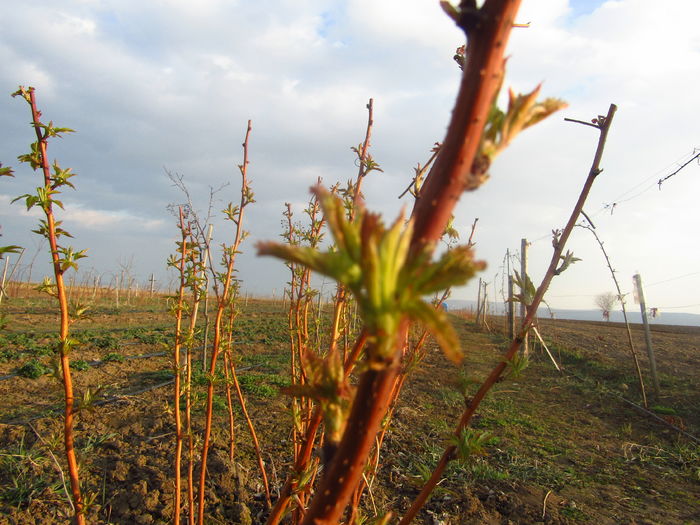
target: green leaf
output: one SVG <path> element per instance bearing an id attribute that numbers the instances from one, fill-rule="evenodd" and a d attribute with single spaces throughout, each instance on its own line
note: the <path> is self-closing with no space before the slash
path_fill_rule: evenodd
<path id="1" fill-rule="evenodd" d="M 29 194 L 24 194 L 20 196 L 15 198 L 10 202 L 13 203 L 20 200 L 25 199 L 25 203 L 27 210 L 29 210 L 37 204 L 38 200 L 38 199 L 35 195 Z"/>
<path id="2" fill-rule="evenodd" d="M 508 107 L 506 112 L 497 107 L 495 100 L 490 111 L 482 138 L 482 142 L 480 154 L 486 157 L 489 163 L 493 161 L 496 155 L 503 151 L 521 131 L 543 120 L 555 112 L 566 107 L 566 101 L 554 98 L 548 98 L 543 101 L 537 101 L 542 85 L 538 85 L 529 93 L 516 95 L 510 88 Z"/>
<path id="3" fill-rule="evenodd" d="M 31 103 L 29 92 L 34 89 L 30 86 L 29 88 L 25 88 L 25 87 L 20 85 L 17 91 L 14 92 L 10 95 L 13 97 L 20 96 L 25 99 L 28 103 Z"/>
<path id="4" fill-rule="evenodd" d="M 533 283 L 528 275 L 524 275 L 525 279 L 524 282 L 522 278 L 516 270 L 515 272 L 514 283 L 520 288 L 521 292 L 515 296 L 516 300 L 528 306 L 532 303 L 536 294 L 536 289 Z"/>
<path id="5" fill-rule="evenodd" d="M 21 162 L 30 164 L 31 168 L 35 170 L 42 166 L 42 157 L 38 141 L 30 144 L 31 151 L 27 154 L 23 154 L 18 156 L 18 160 Z"/>
<path id="6" fill-rule="evenodd" d="M 435 308 L 428 304 L 422 301 L 416 301 L 407 306 L 408 313 L 412 319 L 423 324 L 428 331 L 432 334 L 448 359 L 456 364 L 460 363 L 463 357 L 459 342 L 459 339 L 444 310 Z"/>
<path id="7" fill-rule="evenodd" d="M 44 138 L 51 137 L 61 137 L 61 133 L 70 133 L 76 131 L 70 128 L 60 127 L 55 127 L 52 120 L 47 125 L 39 124 L 39 127 L 44 130 Z"/>
<path id="8" fill-rule="evenodd" d="M 54 172 L 51 179 L 53 183 L 52 187 L 54 188 L 62 186 L 68 186 L 73 189 L 75 189 L 74 185 L 67 179 L 69 179 L 75 176 L 75 174 L 71 172 L 71 168 L 61 169 L 56 160 L 53 164 Z"/>
<path id="9" fill-rule="evenodd" d="M 57 290 L 55 283 L 48 277 L 44 277 L 42 282 L 38 285 L 37 285 L 35 289 L 40 292 L 45 293 L 53 297 L 58 297 Z"/>
<path id="10" fill-rule="evenodd" d="M 488 431 L 480 431 L 469 428 L 463 428 L 458 435 L 452 435 L 452 443 L 456 446 L 459 458 L 464 462 L 474 455 L 481 455 L 485 454 L 485 447 L 488 443 L 490 439 L 490 435 Z"/>
<path id="11" fill-rule="evenodd" d="M 566 254 L 559 257 L 562 261 L 561 265 L 555 270 L 554 275 L 560 275 L 564 271 L 569 268 L 570 265 L 582 260 L 582 259 L 574 257 L 573 253 L 567 250 Z"/>
<path id="12" fill-rule="evenodd" d="M 72 350 L 83 343 L 75 339 L 69 337 L 59 342 L 57 348 L 59 355 L 69 355 Z"/>
<path id="13" fill-rule="evenodd" d="M 59 260 L 61 267 L 61 271 L 64 272 L 71 268 L 77 270 L 78 266 L 76 261 L 81 259 L 87 257 L 86 252 L 87 250 L 74 251 L 72 247 L 68 246 L 69 247 L 60 247 L 58 250 L 62 256 Z"/>
<path id="14" fill-rule="evenodd" d="M 508 375 L 514 378 L 518 378 L 522 373 L 529 365 L 529 356 L 522 354 L 516 354 L 512 358 L 507 364 L 510 370 Z"/>
<path id="15" fill-rule="evenodd" d="M 7 176 L 14 177 L 14 173 L 11 167 L 2 167 L 2 163 L 0 163 L 0 176 Z"/>
<path id="16" fill-rule="evenodd" d="M 443 253 L 439 260 L 431 264 L 427 262 L 428 247 L 423 255 L 414 261 L 402 285 L 411 287 L 420 295 L 427 295 L 444 290 L 452 286 L 460 286 L 469 281 L 478 271 L 482 271 L 487 266 L 481 261 L 473 261 L 473 250 L 465 245 L 453 248 Z"/>
<path id="17" fill-rule="evenodd" d="M 273 243 L 258 243 L 258 252 L 262 255 L 272 255 L 334 279 L 351 291 L 358 305 L 361 316 L 371 340 L 367 354 L 376 367 L 386 363 L 396 349 L 396 338 L 402 319 L 409 317 L 423 322 L 433 334 L 449 358 L 456 362 L 461 358 L 456 335 L 444 312 L 438 311 L 423 301 L 423 296 L 456 285 L 463 284 L 485 265 L 473 261 L 472 251 L 466 247 L 458 247 L 447 252 L 436 262 L 431 262 L 430 246 L 409 259 L 409 252 L 412 236 L 412 222 L 405 222 L 400 215 L 389 228 L 385 228 L 379 215 L 360 209 L 354 220 L 350 221 L 343 201 L 322 188 L 315 188 L 314 191 L 323 210 L 326 221 L 335 241 L 335 247 L 323 252 L 307 246 Z"/>
<path id="18" fill-rule="evenodd" d="M 23 248 L 20 246 L 14 245 L 10 245 L 8 246 L 0 246 L 0 258 L 2 258 L 4 254 L 9 253 L 17 253 L 21 252 Z"/>

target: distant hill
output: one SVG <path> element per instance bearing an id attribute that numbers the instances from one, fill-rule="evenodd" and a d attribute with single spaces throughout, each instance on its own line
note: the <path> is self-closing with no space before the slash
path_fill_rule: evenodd
<path id="1" fill-rule="evenodd" d="M 677 312 L 661 312 L 661 315 L 654 319 L 649 319 L 650 324 L 689 326 L 700 326 L 700 314 L 696 314 Z M 602 315 L 600 310 L 591 310 L 558 309 L 554 308 L 552 312 L 555 318 L 560 319 L 582 320 L 589 321 L 602 321 Z M 448 309 L 470 309 L 475 310 L 476 306 L 476 301 L 451 299 L 447 301 Z M 636 304 L 634 308 L 628 309 L 628 319 L 630 323 L 638 324 L 642 324 L 641 314 Z M 610 322 L 623 322 L 624 318 L 621 310 L 611 312 Z M 503 314 L 503 305 L 491 304 L 491 313 L 497 315 Z M 539 316 L 545 318 L 550 318 L 550 311 L 545 307 L 540 307 L 538 311 Z"/>

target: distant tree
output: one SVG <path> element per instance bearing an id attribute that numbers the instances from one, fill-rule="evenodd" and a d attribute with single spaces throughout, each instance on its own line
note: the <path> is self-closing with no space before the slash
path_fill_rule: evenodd
<path id="1" fill-rule="evenodd" d="M 601 309 L 603 318 L 604 320 L 609 321 L 610 319 L 610 313 L 615 304 L 618 299 L 617 295 L 611 292 L 606 292 L 599 295 L 595 297 L 595 304 Z"/>

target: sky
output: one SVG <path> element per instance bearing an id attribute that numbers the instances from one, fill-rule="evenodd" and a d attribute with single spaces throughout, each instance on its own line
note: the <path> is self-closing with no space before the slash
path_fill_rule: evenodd
<path id="1" fill-rule="evenodd" d="M 368 99 L 375 99 L 371 153 L 384 171 L 368 175 L 363 187 L 368 208 L 384 213 L 388 223 L 410 202 L 397 198 L 410 181 L 416 164 L 426 162 L 433 144 L 443 139 L 461 74 L 452 57 L 464 37 L 434 0 L 347 0 L 330 3 L 317 0 L 155 0 L 148 2 L 125 0 L 38 0 L 0 3 L 0 114 L 0 163 L 15 168 L 16 178 L 0 178 L 0 242 L 27 248 L 16 275 L 26 277 L 33 258 L 33 281 L 49 273 L 47 252 L 32 232 L 39 215 L 10 200 L 39 186 L 39 175 L 15 160 L 33 139 L 27 104 L 9 96 L 21 84 L 34 86 L 45 119 L 78 131 L 49 144 L 49 157 L 74 170 L 76 190 L 61 195 L 66 211 L 58 211 L 75 249 L 89 249 L 80 272 L 100 274 L 106 284 L 126 266 L 142 285 L 153 272 L 160 287 L 173 282 L 165 264 L 179 232 L 167 205 L 184 202 L 166 172 L 182 174 L 198 210 L 205 213 L 211 188 L 215 188 L 215 211 L 238 199 L 243 139 L 248 119 L 252 120 L 249 174 L 257 202 L 248 208 L 246 229 L 250 231 L 238 264 L 245 292 L 279 297 L 287 279 L 287 269 L 277 260 L 255 256 L 256 241 L 279 239 L 284 202 L 291 202 L 299 219 L 311 185 L 321 176 L 327 185 L 353 178 L 357 170 L 352 149 L 364 139 Z M 455 213 L 455 225 L 466 242 L 472 221 L 478 217 L 476 255 L 489 264 L 482 275 L 493 298 L 501 299 L 506 251 L 518 253 L 521 238 L 529 239 L 529 273 L 539 283 L 551 256 L 551 231 L 564 226 L 590 167 L 598 137 L 594 128 L 563 121 L 564 117 L 587 120 L 606 113 L 611 102 L 618 106 L 597 180 L 585 208 L 607 250 L 625 294 L 631 292 L 633 273 L 641 273 L 648 305 L 664 311 L 700 313 L 699 166 L 695 160 L 659 187 L 657 183 L 700 150 L 700 133 L 693 117 L 700 113 L 700 34 L 696 27 L 700 6 L 696 0 L 674 0 L 663 4 L 650 0 L 524 0 L 517 20 L 530 28 L 514 29 L 509 43 L 506 85 L 522 93 L 543 82 L 542 95 L 566 99 L 569 107 L 520 135 L 492 166 L 490 179 L 480 190 L 464 195 Z M 568 246 L 581 260 L 555 279 L 546 299 L 553 308 L 595 309 L 594 296 L 615 289 L 601 252 L 591 233 L 577 227 Z M 231 242 L 233 231 L 218 215 L 214 219 L 214 242 Z M 454 299 L 476 299 L 478 286 L 474 282 L 453 292 Z M 321 282 L 328 293 L 333 283 Z"/>

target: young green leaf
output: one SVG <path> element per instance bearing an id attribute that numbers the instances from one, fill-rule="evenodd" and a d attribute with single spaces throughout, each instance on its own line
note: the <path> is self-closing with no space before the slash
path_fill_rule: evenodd
<path id="1" fill-rule="evenodd" d="M 259 254 L 277 256 L 286 261 L 302 265 L 316 272 L 334 279 L 351 291 L 354 296 L 372 344 L 368 345 L 368 357 L 379 367 L 395 352 L 398 329 L 403 319 L 412 319 L 422 322 L 431 331 L 450 359 L 457 361 L 459 357 L 458 341 L 444 313 L 438 312 L 423 301 L 423 297 L 452 286 L 463 284 L 485 265 L 473 261 L 472 251 L 466 247 L 458 247 L 448 251 L 435 262 L 430 261 L 430 246 L 416 256 L 409 258 L 409 249 L 412 233 L 412 222 L 405 223 L 402 215 L 387 229 L 378 215 L 359 209 L 354 221 L 349 220 L 342 200 L 318 186 L 314 191 L 321 205 L 329 228 L 335 240 L 335 247 L 323 253 L 313 248 L 267 242 L 258 244 Z"/>
<path id="2" fill-rule="evenodd" d="M 478 431 L 467 427 L 462 429 L 459 435 L 452 435 L 452 443 L 456 446 L 458 455 L 461 461 L 466 461 L 472 456 L 485 454 L 485 447 L 488 443 L 490 436 L 489 431 Z"/>

